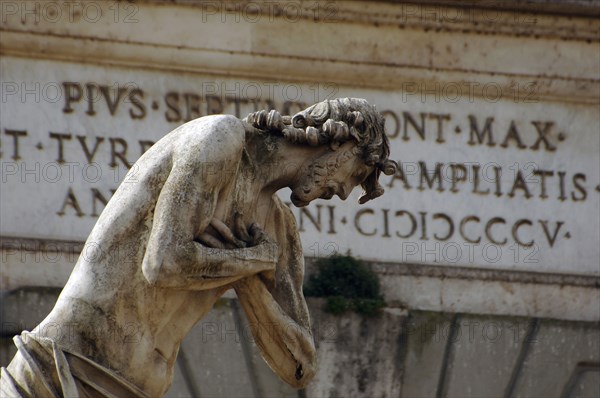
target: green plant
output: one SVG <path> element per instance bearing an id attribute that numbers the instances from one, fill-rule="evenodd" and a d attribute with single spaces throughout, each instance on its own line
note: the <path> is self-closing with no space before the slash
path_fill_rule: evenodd
<path id="1" fill-rule="evenodd" d="M 325 311 L 335 314 L 341 314 L 349 310 L 353 310 L 358 313 L 369 316 L 376 315 L 386 304 L 380 289 L 379 279 L 376 274 L 355 258 L 349 255 L 335 255 L 328 258 L 317 260 L 317 272 L 310 277 L 304 289 L 305 296 L 322 297 L 326 298 Z"/>

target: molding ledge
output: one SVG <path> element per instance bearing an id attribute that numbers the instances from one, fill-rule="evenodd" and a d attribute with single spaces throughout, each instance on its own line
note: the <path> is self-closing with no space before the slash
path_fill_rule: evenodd
<path id="1" fill-rule="evenodd" d="M 502 73 L 450 68 L 428 68 L 413 65 L 376 62 L 357 62 L 344 60 L 312 58 L 308 57 L 224 51 L 220 50 L 191 48 L 176 46 L 125 42 L 95 38 L 82 38 L 10 31 L 2 31 L 0 38 L 0 55 L 26 58 L 54 60 L 68 62 L 176 72 L 183 72 L 224 77 L 307 83 L 322 83 L 365 88 L 431 93 L 437 91 L 446 84 L 453 84 L 452 88 L 460 87 L 460 97 L 467 98 L 476 97 L 481 98 L 485 95 L 483 88 L 492 83 L 501 90 L 501 99 L 511 101 L 518 95 L 523 97 L 525 93 L 532 93 L 531 101 L 599 105 L 600 80 L 554 76 L 545 76 L 515 73 Z"/>

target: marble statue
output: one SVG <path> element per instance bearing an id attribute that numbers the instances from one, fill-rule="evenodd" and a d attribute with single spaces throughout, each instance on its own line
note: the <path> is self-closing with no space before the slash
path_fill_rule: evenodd
<path id="1" fill-rule="evenodd" d="M 53 310 L 35 329 L 13 338 L 19 350 L 7 368 L 1 368 L 1 396 L 48 397 L 73 397 L 102 396 L 153 397 L 163 395 L 171 385 L 176 357 L 183 338 L 227 290 L 234 288 L 264 359 L 280 378 L 295 388 L 303 388 L 315 374 L 317 362 L 307 306 L 302 293 L 304 267 L 302 247 L 292 211 L 274 194 L 283 187 L 291 188 L 291 203 L 301 207 L 318 198 L 329 199 L 336 195 L 344 200 L 358 184 L 364 189 L 360 204 L 384 193 L 378 181 L 379 173 L 394 174 L 398 165 L 389 158 L 389 142 L 385 134 L 383 117 L 363 99 L 345 98 L 320 102 L 291 117 L 273 110 L 256 112 L 242 120 L 226 115 L 207 116 L 186 123 L 162 138 L 137 161 L 109 202 L 92 231 L 74 269 Z"/>

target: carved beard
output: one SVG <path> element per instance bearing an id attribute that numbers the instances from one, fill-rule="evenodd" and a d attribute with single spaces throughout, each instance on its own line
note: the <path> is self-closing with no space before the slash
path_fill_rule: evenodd
<path id="1" fill-rule="evenodd" d="M 324 189 L 324 184 L 327 180 L 327 171 L 323 164 L 319 162 L 314 162 L 314 163 L 304 168 L 299 184 L 294 188 L 290 197 L 293 204 L 298 207 L 302 207 L 308 205 L 313 200 L 321 196 Z M 333 189 L 329 199 L 334 193 Z"/>
<path id="2" fill-rule="evenodd" d="M 353 151 L 345 151 L 340 153 L 333 159 L 326 157 L 319 158 L 311 164 L 303 168 L 299 183 L 293 188 L 290 198 L 293 204 L 298 207 L 303 207 L 309 204 L 313 200 L 319 198 L 326 199 L 330 199 L 337 193 L 337 183 L 329 177 L 333 175 L 342 163 L 349 160 L 353 155 Z"/>

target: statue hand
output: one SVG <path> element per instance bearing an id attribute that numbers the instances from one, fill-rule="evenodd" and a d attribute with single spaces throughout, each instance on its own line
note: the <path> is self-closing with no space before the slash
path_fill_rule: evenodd
<path id="1" fill-rule="evenodd" d="M 259 246 L 263 248 L 268 256 L 272 259 L 273 262 L 276 262 L 278 258 L 278 246 L 276 242 L 256 223 L 252 223 L 249 228 L 249 232 L 251 240 L 248 243 L 252 246 Z"/>
<path id="2" fill-rule="evenodd" d="M 210 226 L 218 233 L 222 240 L 216 238 L 205 232 L 200 237 L 202 242 L 206 244 L 210 247 L 229 248 L 239 248 L 260 247 L 266 250 L 266 257 L 276 262 L 278 251 L 278 247 L 275 241 L 269 237 L 265 231 L 256 223 L 251 223 L 248 227 L 244 224 L 241 213 L 236 212 L 234 219 L 234 226 L 233 231 L 224 223 L 220 220 L 216 218 L 211 219 Z"/>
<path id="3" fill-rule="evenodd" d="M 267 233 L 256 223 L 252 223 L 249 228 L 249 232 L 251 237 L 251 245 L 258 246 L 265 250 L 267 255 L 273 262 L 273 268 L 269 270 L 264 271 L 259 274 L 260 279 L 264 282 L 267 288 L 271 291 L 274 289 L 276 280 L 276 266 L 279 255 L 279 251 L 277 243 L 269 237 Z"/>
<path id="4" fill-rule="evenodd" d="M 252 246 L 254 246 L 262 244 L 275 243 L 260 226 L 256 223 L 251 223 L 248 229 L 250 236 L 250 242 Z"/>
<path id="5" fill-rule="evenodd" d="M 242 248 L 246 247 L 246 239 L 236 237 L 229 227 L 220 220 L 216 218 L 213 218 L 210 223 L 210 226 L 215 229 L 224 240 L 225 247 L 228 245 L 238 248 Z M 204 235 L 203 238 L 207 238 Z"/>
<path id="6" fill-rule="evenodd" d="M 254 222 L 248 226 L 244 225 L 242 213 L 236 212 L 234 219 L 234 231 L 237 238 L 245 243 L 246 247 L 261 246 L 265 247 L 267 249 L 273 249 L 272 252 L 275 255 L 274 260 L 277 260 L 278 248 L 277 243 L 271 238 L 267 234 L 264 229 Z"/>

